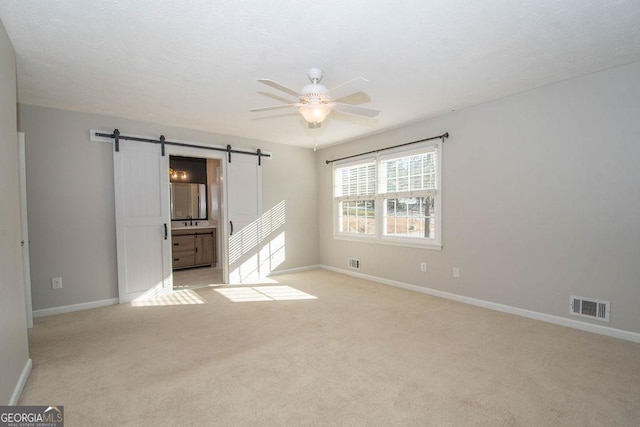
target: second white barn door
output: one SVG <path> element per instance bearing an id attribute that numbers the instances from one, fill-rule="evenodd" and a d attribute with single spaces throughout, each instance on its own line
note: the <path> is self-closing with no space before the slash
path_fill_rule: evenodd
<path id="1" fill-rule="evenodd" d="M 239 155 L 235 154 L 226 166 L 227 172 L 227 210 L 229 283 L 235 284 L 260 279 L 259 247 L 262 237 L 262 233 L 260 220 L 262 211 L 262 166 L 258 166 L 258 159 L 251 155 Z"/>

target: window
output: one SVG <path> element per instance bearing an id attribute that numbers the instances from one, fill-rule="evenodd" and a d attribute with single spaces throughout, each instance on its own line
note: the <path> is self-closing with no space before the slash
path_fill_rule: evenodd
<path id="1" fill-rule="evenodd" d="M 335 170 L 334 195 L 338 203 L 338 225 L 340 233 L 348 233 L 370 235 L 375 235 L 375 224 L 376 166 L 375 162 L 369 162 L 341 168 Z"/>
<path id="2" fill-rule="evenodd" d="M 366 158 L 359 161 L 334 165 L 334 205 L 335 233 L 336 238 L 365 240 L 409 246 L 427 246 L 439 249 L 441 244 L 440 233 L 440 153 L 441 141 L 434 145 L 424 146 L 412 150 L 396 151 L 373 158 Z"/>

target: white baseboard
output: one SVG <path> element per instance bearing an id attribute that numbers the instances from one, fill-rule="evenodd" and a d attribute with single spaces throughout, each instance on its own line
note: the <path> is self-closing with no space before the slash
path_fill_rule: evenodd
<path id="1" fill-rule="evenodd" d="M 21 374 L 15 387 L 11 397 L 8 403 L 11 407 L 17 405 L 21 396 L 26 383 L 32 369 L 32 359 L 29 358 L 25 364 Z"/>
<path id="2" fill-rule="evenodd" d="M 639 343 L 640 343 L 640 333 L 633 332 L 589 323 L 533 311 L 455 294 L 424 287 L 364 274 L 330 266 L 320 264 L 319 268 L 368 280 L 379 283 L 456 301 L 489 309 L 516 315 L 549 323 L 581 330 Z"/>
<path id="3" fill-rule="evenodd" d="M 273 271 L 267 276 L 269 277 L 287 274 L 299 273 L 300 272 L 316 269 L 323 268 L 321 265 L 317 264 L 316 265 L 312 265 L 294 268 L 290 269 Z"/>
<path id="4" fill-rule="evenodd" d="M 83 310 L 101 307 L 118 304 L 120 300 L 117 298 L 113 298 L 111 299 L 107 299 L 83 303 L 69 305 L 50 308 L 37 310 L 33 310 L 33 317 L 42 317 L 46 316 L 66 313 Z"/>

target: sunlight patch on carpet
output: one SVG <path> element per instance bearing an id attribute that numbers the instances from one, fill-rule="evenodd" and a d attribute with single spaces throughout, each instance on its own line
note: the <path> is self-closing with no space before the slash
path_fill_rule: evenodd
<path id="1" fill-rule="evenodd" d="M 234 302 L 276 301 L 295 300 L 306 300 L 317 299 L 317 297 L 286 285 L 280 286 L 266 286 L 244 287 L 233 287 L 218 289 L 214 290 Z"/>
<path id="2" fill-rule="evenodd" d="M 197 293 L 189 289 L 185 289 L 172 292 L 172 294 L 144 300 L 135 300 L 130 303 L 134 307 L 164 306 L 183 305 L 205 304 L 205 302 Z"/>

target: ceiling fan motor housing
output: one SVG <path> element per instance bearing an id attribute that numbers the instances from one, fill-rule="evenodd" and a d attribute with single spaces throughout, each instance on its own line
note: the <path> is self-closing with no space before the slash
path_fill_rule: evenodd
<path id="1" fill-rule="evenodd" d="M 301 91 L 302 96 L 300 98 L 301 102 L 309 102 L 315 100 L 323 102 L 329 101 L 328 96 L 326 96 L 327 88 L 323 85 L 313 83 L 303 87 Z"/>

